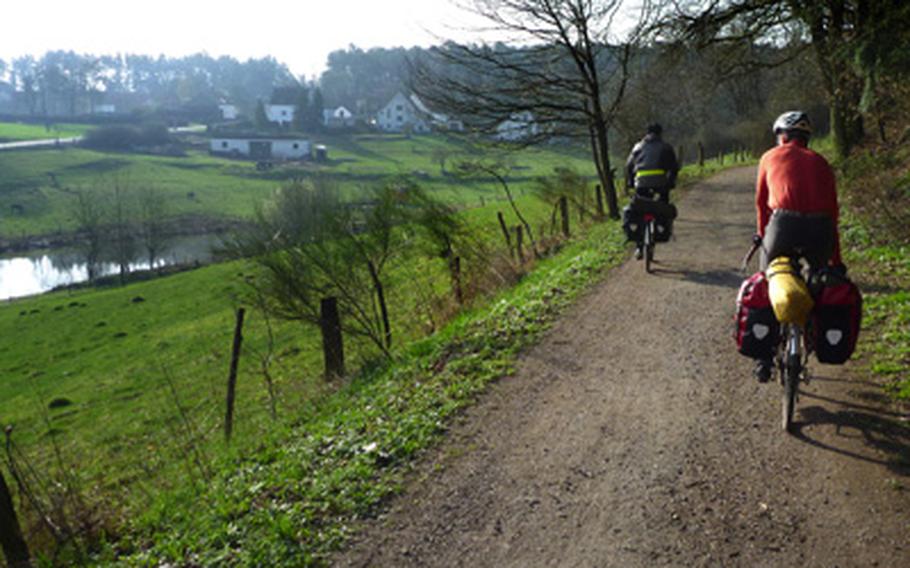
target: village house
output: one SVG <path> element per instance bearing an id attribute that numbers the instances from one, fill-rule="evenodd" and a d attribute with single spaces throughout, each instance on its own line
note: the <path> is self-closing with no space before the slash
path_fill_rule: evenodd
<path id="1" fill-rule="evenodd" d="M 298 160 L 310 157 L 311 151 L 311 141 L 299 137 L 283 136 L 267 136 L 253 135 L 249 136 L 233 135 L 214 136 L 210 141 L 210 152 L 215 155 L 221 155 L 231 157 L 242 157 L 257 160 Z"/>
<path id="2" fill-rule="evenodd" d="M 236 120 L 239 116 L 239 109 L 235 105 L 227 103 L 223 103 L 218 105 L 223 120 Z"/>
<path id="3" fill-rule="evenodd" d="M 349 128 L 355 126 L 355 118 L 353 113 L 344 106 L 340 106 L 334 109 L 323 109 L 323 122 L 324 126 L 330 129 L 345 128 Z"/>
<path id="4" fill-rule="evenodd" d="M 521 111 L 510 115 L 509 119 L 503 121 L 497 125 L 494 137 L 497 140 L 509 142 L 515 142 L 525 140 L 534 137 L 540 133 L 540 128 L 533 115 L 530 111 Z"/>
<path id="5" fill-rule="evenodd" d="M 293 121 L 297 106 L 292 104 L 269 104 L 265 106 L 266 118 L 271 122 L 277 123 L 282 126 L 290 125 Z"/>
<path id="6" fill-rule="evenodd" d="M 385 132 L 404 132 L 408 130 L 415 133 L 427 133 L 431 131 L 429 125 L 412 101 L 402 93 L 398 92 L 393 97 L 380 111 L 376 118 L 378 128 Z"/>

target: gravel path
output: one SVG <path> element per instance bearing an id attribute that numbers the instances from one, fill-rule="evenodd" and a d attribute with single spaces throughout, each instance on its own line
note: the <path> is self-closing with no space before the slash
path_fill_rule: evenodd
<path id="1" fill-rule="evenodd" d="M 421 465 L 405 493 L 391 501 L 386 513 L 364 525 L 349 549 L 335 559 L 338 566 L 910 566 L 910 434 L 893 423 L 907 418 L 884 407 L 880 390 L 849 367 L 811 366 L 812 378 L 798 404 L 799 434 L 787 437 L 780 429 L 780 388 L 775 384 L 759 385 L 750 377 L 751 362 L 735 353 L 731 334 L 733 302 L 741 276 L 735 271 L 753 230 L 753 167 L 727 171 L 692 189 L 681 202 L 675 241 L 656 248 L 657 272 L 649 276 L 640 262 L 628 261 L 577 303 L 538 346 L 523 355 L 514 375 L 497 383 L 453 428 L 449 439 Z"/>

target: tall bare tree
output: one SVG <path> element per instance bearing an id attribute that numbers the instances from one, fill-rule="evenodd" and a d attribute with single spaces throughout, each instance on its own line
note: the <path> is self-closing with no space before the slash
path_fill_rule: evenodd
<path id="1" fill-rule="evenodd" d="M 637 3 L 637 26 L 620 25 L 617 20 L 630 14 L 623 0 L 469 0 L 460 5 L 490 23 L 488 30 L 498 38 L 506 37 L 511 44 L 468 44 L 449 42 L 431 52 L 431 57 L 415 61 L 413 73 L 413 89 L 430 105 L 458 115 L 472 129 L 492 135 L 503 121 L 524 122 L 529 127 L 520 129 L 520 142 L 529 144 L 556 139 L 579 139 L 589 144 L 601 183 L 605 189 L 610 216 L 617 219 L 619 211 L 610 156 L 610 131 L 626 89 L 633 49 L 641 39 L 645 21 L 651 13 L 649 0 Z M 620 38 L 616 31 L 622 27 L 630 28 Z"/>

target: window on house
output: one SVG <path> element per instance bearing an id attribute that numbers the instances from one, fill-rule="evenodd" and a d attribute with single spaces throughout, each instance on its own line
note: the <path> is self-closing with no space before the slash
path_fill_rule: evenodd
<path id="1" fill-rule="evenodd" d="M 282 116 L 286 116 L 287 115 L 287 111 L 286 110 L 282 110 L 281 112 Z"/>
<path id="2" fill-rule="evenodd" d="M 397 111 L 402 111 L 403 109 L 403 105 L 397 105 L 396 108 Z"/>
<path id="3" fill-rule="evenodd" d="M 227 141 L 222 141 L 221 146 L 223 148 L 228 148 L 229 145 Z"/>
<path id="4" fill-rule="evenodd" d="M 299 144 L 297 143 L 293 143 L 293 149 L 299 149 Z"/>
<path id="5" fill-rule="evenodd" d="M 403 122 L 403 116 L 399 115 L 397 118 L 398 122 Z"/>

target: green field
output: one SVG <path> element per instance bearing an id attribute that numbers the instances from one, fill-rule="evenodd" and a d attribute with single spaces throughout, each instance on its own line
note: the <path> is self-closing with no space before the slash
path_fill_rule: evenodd
<path id="1" fill-rule="evenodd" d="M 433 196 L 462 207 L 476 207 L 487 201 L 503 198 L 500 188 L 485 181 L 464 180 L 450 174 L 455 161 L 472 156 L 464 145 L 439 137 L 368 136 L 346 137 L 337 136 L 316 140 L 328 145 L 330 161 L 324 165 L 311 163 L 280 165 L 269 171 L 258 172 L 252 162 L 211 157 L 201 149 L 188 151 L 185 157 L 174 157 L 105 153 L 76 148 L 8 153 L 0 153 L 0 239 L 73 230 L 72 198 L 66 189 L 108 188 L 114 177 L 129 190 L 153 186 L 165 196 L 167 209 L 172 216 L 244 218 L 252 214 L 254 207 L 282 183 L 295 178 L 319 175 L 334 181 L 343 193 L 353 199 L 365 188 L 390 175 L 414 175 Z M 509 178 L 518 193 L 527 192 L 534 177 L 551 174 L 555 165 L 572 167 L 587 175 L 593 175 L 593 166 L 583 152 L 526 150 L 516 155 Z M 433 157 L 441 152 L 448 155 L 447 169 L 444 173 Z"/>
<path id="2" fill-rule="evenodd" d="M 53 124 L 48 128 L 42 125 L 15 123 L 8 123 L 0 122 L 0 143 L 7 142 L 61 138 L 67 138 L 80 136 L 95 126 L 92 125 L 63 123 Z"/>

